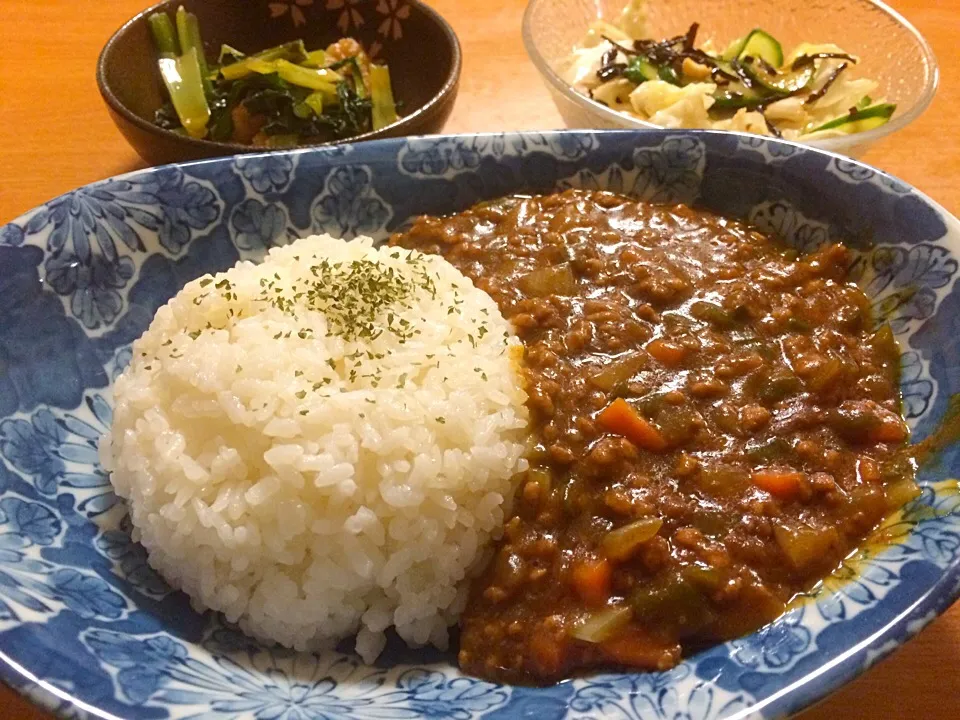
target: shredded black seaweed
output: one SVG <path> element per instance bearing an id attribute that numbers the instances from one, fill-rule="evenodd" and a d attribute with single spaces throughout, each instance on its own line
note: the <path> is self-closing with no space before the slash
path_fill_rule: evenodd
<path id="1" fill-rule="evenodd" d="M 807 65 L 813 64 L 815 60 L 822 59 L 843 59 L 855 64 L 857 61 L 856 57 L 843 53 L 815 53 L 798 56 L 791 65 L 791 70 L 797 70 Z"/>
<path id="2" fill-rule="evenodd" d="M 827 79 L 823 86 L 809 95 L 804 102 L 806 104 L 811 104 L 822 98 L 844 70 L 848 67 L 848 63 L 841 63 L 831 74 Z"/>

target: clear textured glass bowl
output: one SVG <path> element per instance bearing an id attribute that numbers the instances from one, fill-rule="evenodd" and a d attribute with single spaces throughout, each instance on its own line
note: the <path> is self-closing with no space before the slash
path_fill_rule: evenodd
<path id="1" fill-rule="evenodd" d="M 868 146 L 908 125 L 926 109 L 936 92 L 939 70 L 932 50 L 916 29 L 893 9 L 874 0 L 809 0 L 787 3 L 759 0 L 654 0 L 646 5 L 649 34 L 656 39 L 683 34 L 693 21 L 700 23 L 700 38 L 711 37 L 720 48 L 752 28 L 761 27 L 777 37 L 786 50 L 801 42 L 834 43 L 859 56 L 858 75 L 879 81 L 880 94 L 898 107 L 890 122 L 878 128 L 849 136 L 809 141 L 810 145 L 851 156 L 861 155 Z M 612 110 L 577 92 L 561 78 L 557 68 L 584 35 L 590 23 L 597 18 L 614 21 L 628 0 L 530 0 L 525 12 L 522 31 L 527 52 L 544 79 L 558 109 L 568 127 L 589 128 L 649 128 L 655 125 Z"/>

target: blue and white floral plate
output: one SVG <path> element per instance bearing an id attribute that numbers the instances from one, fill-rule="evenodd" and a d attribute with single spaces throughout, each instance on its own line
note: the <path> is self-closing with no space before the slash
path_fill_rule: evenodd
<path id="1" fill-rule="evenodd" d="M 111 423 L 111 382 L 129 360 L 130 344 L 147 326 L 157 308 L 190 280 L 314 231 L 385 236 L 418 214 L 458 211 L 481 199 L 569 187 L 609 188 L 659 202 L 695 203 L 775 231 L 805 251 L 839 238 L 861 251 L 851 270 L 901 340 L 904 408 L 917 440 L 928 436 L 948 412 L 948 401 L 960 388 L 960 289 L 957 285 L 960 223 L 926 197 L 892 177 L 838 156 L 771 139 L 707 132 L 572 132 L 416 138 L 224 159 L 140 171 L 69 192 L 0 229 L 0 676 L 37 702 L 65 717 L 176 718 L 256 718 L 260 720 L 589 718 L 708 719 L 783 716 L 823 697 L 918 632 L 960 594 L 960 444 L 949 445 L 921 475 L 923 494 L 873 536 L 819 591 L 755 634 L 706 650 L 666 673 L 597 675 L 542 689 L 499 686 L 460 675 L 448 653 L 405 650 L 393 642 L 374 668 L 349 654 L 305 655 L 260 646 L 210 614 L 198 615 L 151 570 L 96 458 L 97 437 Z"/>

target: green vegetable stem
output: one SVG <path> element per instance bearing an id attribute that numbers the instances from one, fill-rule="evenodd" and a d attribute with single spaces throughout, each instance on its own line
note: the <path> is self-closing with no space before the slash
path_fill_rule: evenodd
<path id="1" fill-rule="evenodd" d="M 192 137 L 284 148 L 302 143 L 350 137 L 388 126 L 399 118 L 387 66 L 373 65 L 362 51 L 338 60 L 322 49 L 308 51 L 301 38 L 250 55 L 223 43 L 215 65 L 207 63 L 197 17 L 182 6 L 173 14 L 155 13 L 148 17 L 148 24 L 158 56 L 158 68 L 170 100 L 155 115 L 157 125 Z"/>

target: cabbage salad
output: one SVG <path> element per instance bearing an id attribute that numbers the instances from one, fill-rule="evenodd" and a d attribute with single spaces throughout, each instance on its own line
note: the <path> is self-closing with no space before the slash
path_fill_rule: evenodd
<path id="1" fill-rule="evenodd" d="M 801 43 L 786 54 L 774 36 L 757 27 L 718 51 L 709 39 L 697 46 L 698 24 L 694 23 L 683 35 L 655 41 L 647 36 L 643 1 L 632 0 L 614 23 L 598 20 L 592 24 L 582 42 L 574 50 L 565 69 L 566 79 L 577 91 L 615 110 L 665 128 L 698 128 L 739 131 L 803 141 L 836 137 L 879 127 L 889 121 L 897 105 L 872 97 L 879 85 L 875 80 L 853 76 L 858 58 L 835 44 Z"/>

